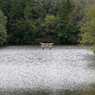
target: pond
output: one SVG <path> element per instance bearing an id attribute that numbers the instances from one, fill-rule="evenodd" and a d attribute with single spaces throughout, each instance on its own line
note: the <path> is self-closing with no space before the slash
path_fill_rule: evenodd
<path id="1" fill-rule="evenodd" d="M 78 46 L 67 46 L 63 45 L 65 46 L 55 46 L 50 50 L 49 48 L 45 48 L 43 51 L 40 46 L 9 46 L 1 47 L 0 50 L 0 95 L 95 95 L 95 56 L 92 51 Z"/>

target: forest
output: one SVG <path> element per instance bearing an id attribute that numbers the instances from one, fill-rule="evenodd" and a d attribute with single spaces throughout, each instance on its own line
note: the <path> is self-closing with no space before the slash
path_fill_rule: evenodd
<path id="1" fill-rule="evenodd" d="M 38 44 L 41 42 L 53 42 L 56 44 L 79 44 L 77 43 L 86 44 L 95 44 L 95 0 L 0 0 L 0 43 L 1 45 L 6 44 Z"/>

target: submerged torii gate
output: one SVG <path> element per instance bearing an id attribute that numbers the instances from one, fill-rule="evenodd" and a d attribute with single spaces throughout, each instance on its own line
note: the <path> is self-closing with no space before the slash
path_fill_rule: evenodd
<path id="1" fill-rule="evenodd" d="M 51 47 L 52 48 L 54 43 L 40 43 L 43 50 L 44 50 L 45 47 L 49 47 L 51 51 Z"/>

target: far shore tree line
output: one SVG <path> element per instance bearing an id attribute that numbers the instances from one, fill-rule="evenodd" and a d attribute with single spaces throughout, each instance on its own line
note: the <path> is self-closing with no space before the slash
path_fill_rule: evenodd
<path id="1" fill-rule="evenodd" d="M 95 0 L 0 0 L 0 45 L 7 44 L 38 44 L 41 42 L 53 42 L 57 44 L 77 44 L 79 43 L 84 44 L 95 45 Z"/>

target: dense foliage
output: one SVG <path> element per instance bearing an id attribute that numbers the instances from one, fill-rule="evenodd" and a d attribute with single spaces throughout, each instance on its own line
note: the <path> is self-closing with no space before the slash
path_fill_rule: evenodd
<path id="1" fill-rule="evenodd" d="M 5 43 L 6 37 L 6 29 L 5 28 L 7 20 L 7 17 L 3 15 L 3 13 L 0 9 L 0 45 L 3 45 L 4 41 Z"/>
<path id="2" fill-rule="evenodd" d="M 6 35 L 6 30 L 4 26 L 0 24 L 0 45 L 3 45 L 4 41 L 5 43 Z"/>
<path id="3" fill-rule="evenodd" d="M 80 42 L 83 44 L 91 44 L 89 45 L 94 44 L 95 46 L 95 5 L 92 6 L 91 4 L 86 10 L 86 14 L 85 12 L 86 18 L 81 28 L 80 27 L 81 34 L 80 34 L 82 38 L 81 38 Z"/>
<path id="4" fill-rule="evenodd" d="M 89 20 L 84 18 L 89 18 L 84 14 L 86 13 L 85 8 L 90 5 L 91 7 L 95 2 L 94 0 L 0 0 L 0 8 L 3 12 L 4 14 L 2 19 L 1 15 L 2 16 L 0 11 L 0 28 L 1 26 L 4 30 L 2 31 L 7 31 L 7 33 L 3 32 L 4 33 L 4 37 L 3 36 L 1 37 L 0 35 L 0 39 L 4 38 L 3 43 L 6 39 L 6 43 L 15 44 L 33 44 L 41 42 L 51 42 L 65 44 L 63 43 L 67 44 L 78 43 L 79 36 L 78 35 L 83 29 L 85 27 L 81 27 L 82 25 L 85 26 L 88 20 L 94 27 L 94 20 L 95 19 Z M 85 35 L 86 37 L 86 34 L 82 32 L 81 36 L 83 39 L 79 42 L 82 42 L 84 38 Z M 7 16 L 7 20 L 6 22 L 6 18 Z M 94 28 L 93 27 L 93 32 L 94 30 Z M 85 22 L 85 23 L 82 22 L 86 21 Z M 6 28 L 6 29 L 4 28 L 5 26 Z M 0 29 L 2 30 L 1 27 Z"/>

